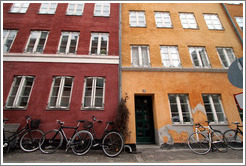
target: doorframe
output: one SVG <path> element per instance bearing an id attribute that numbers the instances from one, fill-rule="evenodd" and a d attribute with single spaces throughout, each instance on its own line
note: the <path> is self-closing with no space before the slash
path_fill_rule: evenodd
<path id="1" fill-rule="evenodd" d="M 153 126 L 154 134 L 153 132 L 154 140 L 154 144 L 157 144 L 157 140 L 156 136 L 157 137 L 155 128 L 156 128 L 155 122 L 156 120 L 156 113 L 154 107 L 155 109 L 155 102 L 154 104 L 155 95 L 152 93 L 146 93 L 148 94 L 144 93 L 145 94 L 141 93 L 135 93 L 134 96 L 134 118 L 135 124 L 134 122 L 135 128 L 135 134 L 136 140 L 136 144 L 138 144 L 137 141 L 137 137 L 136 133 L 137 135 L 136 129 L 137 131 L 136 124 L 136 111 L 135 106 L 136 102 L 135 98 L 138 96 L 146 96 L 151 97 L 152 102 L 152 106 L 153 122 Z"/>

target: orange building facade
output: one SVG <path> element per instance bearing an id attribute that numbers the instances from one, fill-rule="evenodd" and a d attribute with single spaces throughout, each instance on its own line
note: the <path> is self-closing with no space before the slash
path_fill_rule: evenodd
<path id="1" fill-rule="evenodd" d="M 242 92 L 243 90 L 232 85 L 227 78 L 227 74 L 229 66 L 235 59 L 243 56 L 243 46 L 239 38 L 232 25 L 223 5 L 218 3 L 124 3 L 121 6 L 121 34 L 122 92 L 122 97 L 127 99 L 126 103 L 130 113 L 129 124 L 130 136 L 126 139 L 126 143 L 135 145 L 142 144 L 172 145 L 176 143 L 187 143 L 188 134 L 193 131 L 195 123 L 200 123 L 206 125 L 205 121 L 209 120 L 213 124 L 215 129 L 219 129 L 223 132 L 229 128 L 233 128 L 232 122 L 237 121 L 242 122 L 243 113 L 239 112 L 233 95 Z M 243 4 L 237 6 L 239 12 L 238 16 L 243 16 Z M 242 30 L 233 18 L 240 34 L 242 35 Z M 232 6 L 226 6 L 233 13 Z"/>

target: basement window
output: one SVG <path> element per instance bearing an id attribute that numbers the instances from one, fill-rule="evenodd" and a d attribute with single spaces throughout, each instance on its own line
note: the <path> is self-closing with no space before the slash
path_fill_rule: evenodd
<path id="1" fill-rule="evenodd" d="M 6 109 L 26 109 L 26 108 L 28 104 L 33 86 L 34 82 L 34 77 L 32 76 L 15 76 L 12 84 L 11 89 L 8 96 L 5 106 Z"/>

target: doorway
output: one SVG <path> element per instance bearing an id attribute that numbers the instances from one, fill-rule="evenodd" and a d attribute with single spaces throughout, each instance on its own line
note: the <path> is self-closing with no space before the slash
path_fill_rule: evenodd
<path id="1" fill-rule="evenodd" d="M 153 111 L 152 96 L 135 96 L 135 110 L 136 128 L 136 138 L 137 144 L 154 144 L 155 142 L 154 124 L 153 117 Z"/>

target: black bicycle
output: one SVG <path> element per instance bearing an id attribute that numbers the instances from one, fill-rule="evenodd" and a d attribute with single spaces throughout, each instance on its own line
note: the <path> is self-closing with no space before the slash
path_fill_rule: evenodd
<path id="1" fill-rule="evenodd" d="M 237 128 L 235 129 L 230 129 L 224 132 L 224 137 L 228 144 L 228 145 L 231 149 L 238 150 L 242 150 L 243 148 L 243 133 L 241 129 L 238 127 L 242 127 L 244 126 L 239 126 L 240 123 L 238 122 L 234 122 L 232 123 L 237 125 Z"/>
<path id="2" fill-rule="evenodd" d="M 8 150 L 6 151 L 9 152 L 11 148 L 15 147 L 17 141 L 19 140 L 19 144 L 21 149 L 26 152 L 32 152 L 38 149 L 39 147 L 39 141 L 43 134 L 43 131 L 40 130 L 36 128 L 38 128 L 40 123 L 40 119 L 31 119 L 31 116 L 25 116 L 27 124 L 22 128 L 16 132 L 15 132 L 10 136 L 7 139 L 5 135 L 4 127 L 3 128 L 3 148 Z M 6 121 L 10 121 L 7 119 L 3 119 L 3 122 L 5 126 L 5 124 Z"/>
<path id="3" fill-rule="evenodd" d="M 84 120 L 79 120 L 77 121 L 78 123 L 76 127 L 70 127 L 64 126 L 64 122 L 62 122 L 59 120 L 57 120 L 58 126 L 59 124 L 59 129 L 50 130 L 43 135 L 39 142 L 39 147 L 42 152 L 46 154 L 49 154 L 55 152 L 58 148 L 62 146 L 63 141 L 64 137 L 67 144 L 66 145 L 66 151 L 71 147 L 73 152 L 77 155 L 78 155 L 77 152 L 74 147 L 71 140 L 73 140 L 75 135 L 76 134 L 79 127 L 80 123 L 86 121 Z M 74 132 L 71 138 L 67 138 L 67 137 L 63 129 L 73 129 L 74 131 Z"/>
<path id="4" fill-rule="evenodd" d="M 72 144 L 74 145 L 74 151 L 76 151 L 77 155 L 83 155 L 87 153 L 91 148 L 91 147 L 95 147 L 100 146 L 105 154 L 110 157 L 115 157 L 119 155 L 122 151 L 124 146 L 124 140 L 122 134 L 117 131 L 112 130 L 108 130 L 109 125 L 113 125 L 113 122 L 107 120 L 107 124 L 104 130 L 104 132 L 101 138 L 102 139 L 98 139 L 95 132 L 94 127 L 94 122 L 103 123 L 94 116 L 92 116 L 92 122 L 90 121 L 85 121 L 83 125 L 85 129 L 80 131 L 74 136 L 72 140 Z"/>

